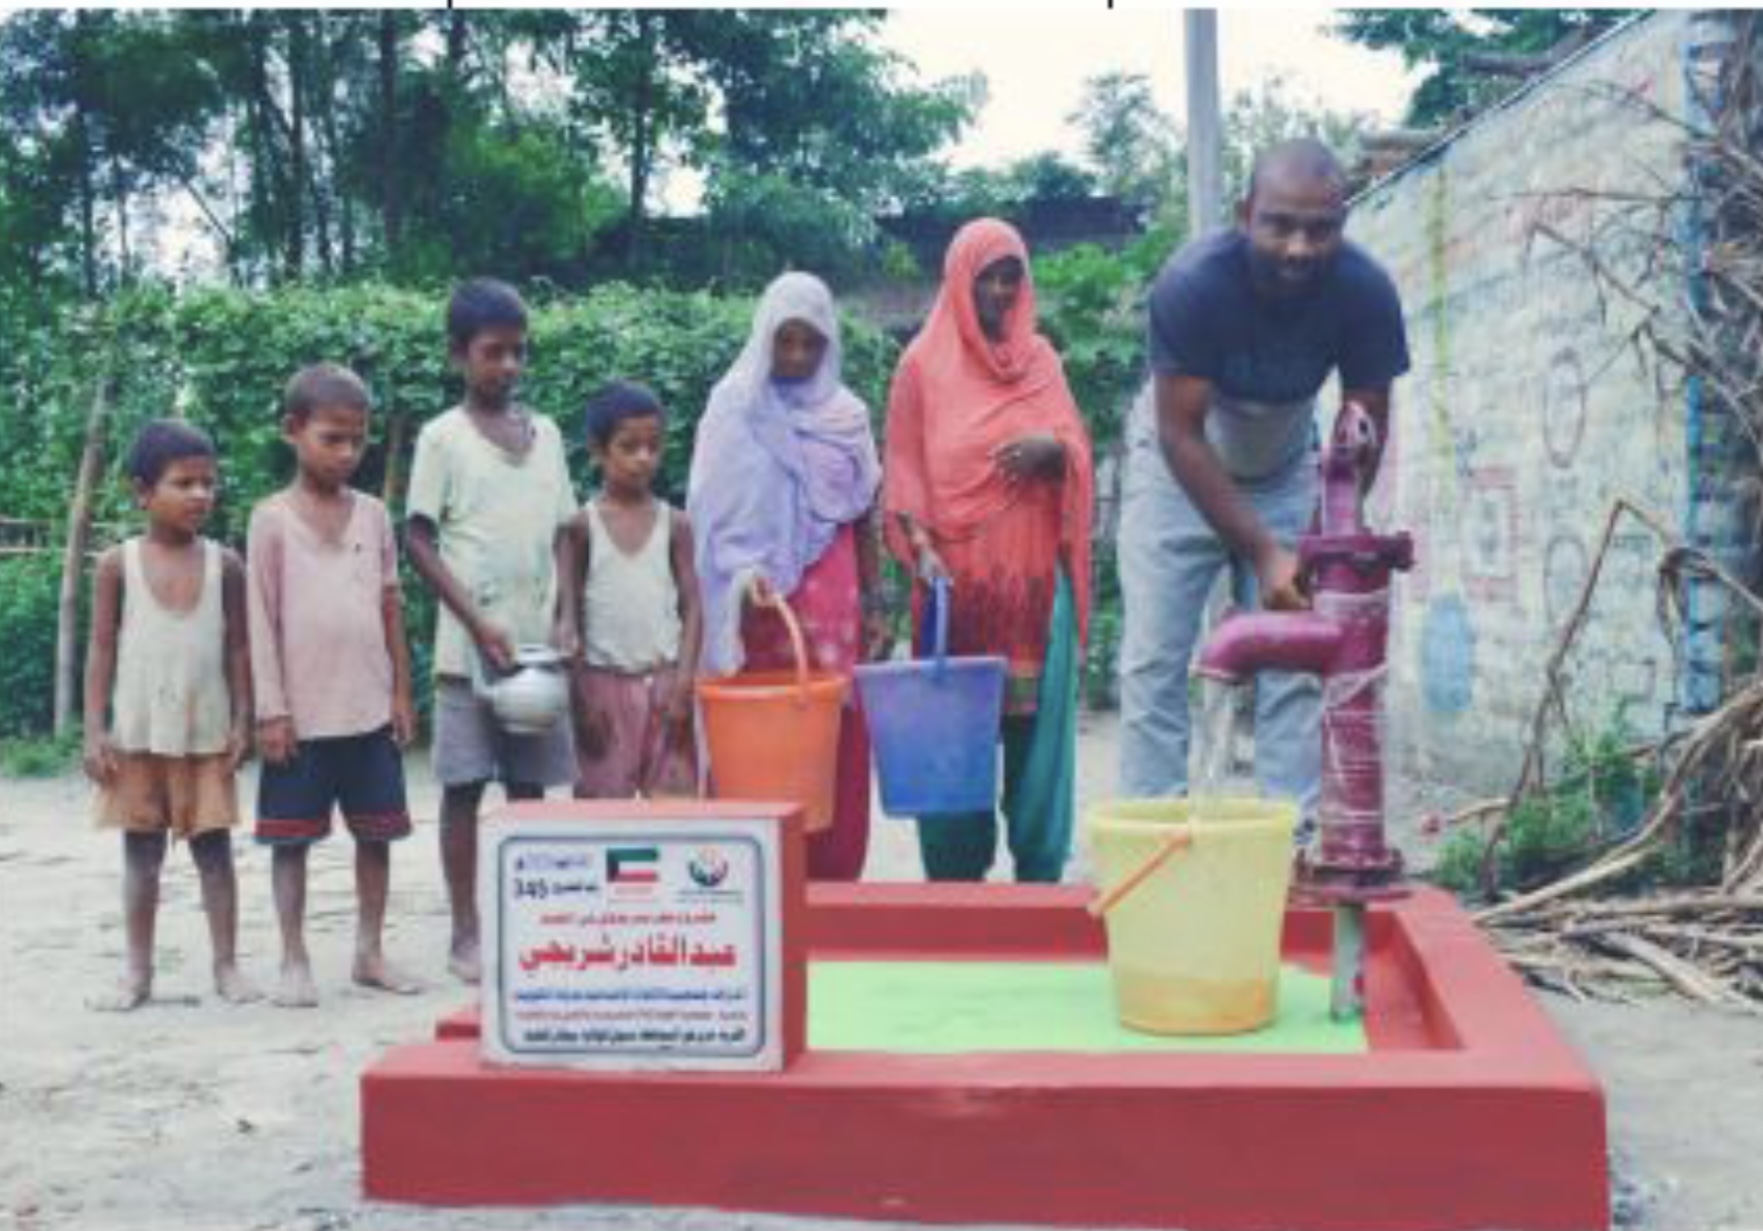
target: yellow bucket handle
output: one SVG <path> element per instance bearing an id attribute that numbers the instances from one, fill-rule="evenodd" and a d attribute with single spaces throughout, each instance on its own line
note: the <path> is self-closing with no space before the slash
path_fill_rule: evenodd
<path id="1" fill-rule="evenodd" d="M 809 669 L 805 643 L 798 619 L 785 599 L 780 594 L 771 600 L 771 605 L 783 620 L 792 644 L 795 658 L 799 706 L 806 706 L 809 701 Z"/>
<path id="2" fill-rule="evenodd" d="M 1174 828 L 1142 863 L 1114 886 L 1091 901 L 1085 908 L 1094 919 L 1103 917 L 1145 882 L 1177 851 L 1191 848 L 1193 841 L 1193 832 L 1190 826 L 1183 825 Z"/>

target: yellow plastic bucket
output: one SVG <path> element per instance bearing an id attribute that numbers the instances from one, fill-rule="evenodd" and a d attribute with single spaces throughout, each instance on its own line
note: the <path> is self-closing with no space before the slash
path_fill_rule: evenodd
<path id="1" fill-rule="evenodd" d="M 1295 802 L 1248 798 L 1212 798 L 1199 800 L 1117 800 L 1092 807 L 1086 817 L 1102 902 L 1127 880 L 1138 878 L 1103 914 L 1118 1018 L 1128 1028 L 1156 1034 L 1229 1034 L 1256 1030 L 1276 1015 L 1281 936 L 1298 811 Z"/>

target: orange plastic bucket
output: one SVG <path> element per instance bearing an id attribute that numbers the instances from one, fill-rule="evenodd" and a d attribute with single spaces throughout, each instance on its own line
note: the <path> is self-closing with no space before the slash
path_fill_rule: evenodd
<path id="1" fill-rule="evenodd" d="M 710 765 L 710 794 L 716 799 L 796 802 L 804 808 L 806 832 L 824 831 L 833 823 L 839 731 L 850 683 L 848 675 L 809 671 L 800 627 L 787 605 L 780 601 L 775 606 L 788 627 L 796 657 L 796 671 L 746 672 L 696 683 Z"/>

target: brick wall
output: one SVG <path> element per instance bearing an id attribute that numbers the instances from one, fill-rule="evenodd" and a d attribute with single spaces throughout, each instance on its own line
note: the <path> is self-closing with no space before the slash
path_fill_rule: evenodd
<path id="1" fill-rule="evenodd" d="M 1694 217 L 1672 216 L 1683 242 L 1665 253 L 1611 233 L 1627 194 L 1672 191 L 1687 183 L 1682 129 L 1647 114 L 1647 107 L 1682 116 L 1691 103 L 1684 66 L 1709 24 L 1687 12 L 1662 12 L 1624 27 L 1356 201 L 1350 232 L 1389 268 L 1404 298 L 1415 368 L 1397 387 L 1397 412 L 1385 472 L 1371 499 L 1376 522 L 1413 532 L 1421 565 L 1399 583 L 1389 695 L 1392 752 L 1410 770 L 1490 791 L 1510 786 L 1555 632 L 1576 601 L 1612 497 L 1625 494 L 1699 540 L 1731 538 L 1721 485 L 1708 477 L 1709 432 L 1693 389 L 1674 388 L 1629 339 L 1645 308 L 1601 291 L 1582 260 L 1546 231 L 1580 242 L 1593 238 L 1616 275 L 1636 280 L 1649 262 L 1669 270 L 1696 242 Z M 1695 683 L 1656 621 L 1653 572 L 1658 543 L 1632 522 L 1616 540 L 1572 671 L 1577 716 L 1595 725 L 1622 704 L 1638 734 L 1658 732 L 1708 689 Z M 1680 311 L 1687 282 L 1679 269 L 1653 280 L 1659 312 Z"/>

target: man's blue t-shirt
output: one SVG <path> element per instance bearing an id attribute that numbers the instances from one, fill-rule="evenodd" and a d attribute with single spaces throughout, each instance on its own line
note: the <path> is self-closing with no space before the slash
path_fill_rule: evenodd
<path id="1" fill-rule="evenodd" d="M 1282 301 L 1257 294 L 1251 285 L 1246 234 L 1232 228 L 1185 245 L 1167 264 L 1153 285 L 1149 306 L 1149 357 L 1154 373 L 1205 378 L 1214 386 L 1214 404 L 1207 418 L 1207 434 L 1232 476 L 1248 479 L 1269 477 L 1304 459 L 1311 442 L 1314 398 L 1332 371 L 1339 370 L 1344 388 L 1378 388 L 1408 370 L 1409 360 L 1400 299 L 1388 275 L 1359 246 L 1347 241 L 1317 285 L 1301 297 Z"/>

